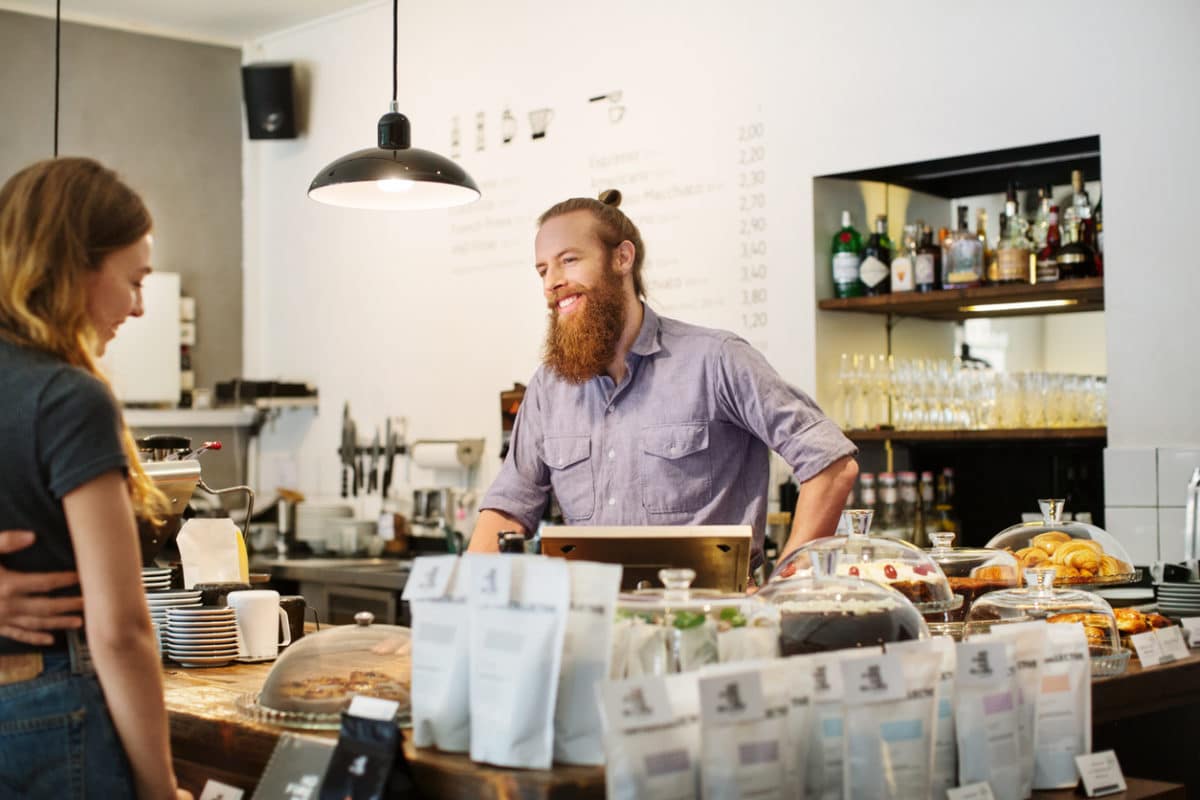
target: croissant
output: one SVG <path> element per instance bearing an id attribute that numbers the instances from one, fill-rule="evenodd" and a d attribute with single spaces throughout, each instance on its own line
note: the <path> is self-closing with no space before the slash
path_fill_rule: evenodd
<path id="1" fill-rule="evenodd" d="M 1011 581 L 1015 579 L 1012 568 L 1005 565 L 991 565 L 977 568 L 972 572 L 972 577 L 982 580 L 997 581 Z"/>
<path id="2" fill-rule="evenodd" d="M 1151 627 L 1145 615 L 1133 609 L 1123 609 L 1114 610 L 1117 623 L 1118 629 L 1123 636 L 1141 633 L 1148 631 Z"/>
<path id="3" fill-rule="evenodd" d="M 1059 546 L 1053 554 L 1053 560 L 1057 563 L 1093 574 L 1100 569 L 1102 550 L 1097 551 L 1098 545 L 1088 540 L 1075 540 Z"/>
<path id="4" fill-rule="evenodd" d="M 1050 557 L 1046 550 L 1031 546 L 1016 551 L 1015 555 L 1020 561 L 1023 567 L 1029 568 L 1048 561 Z"/>
<path id="5" fill-rule="evenodd" d="M 1086 626 L 1085 631 L 1089 646 L 1106 646 L 1111 644 L 1109 629 L 1106 627 Z"/>
<path id="6" fill-rule="evenodd" d="M 1100 562 L 1099 575 L 1104 576 L 1113 576 L 1127 573 L 1128 571 L 1124 563 L 1112 556 L 1108 555 L 1103 555 Z"/>
<path id="7" fill-rule="evenodd" d="M 1150 613 L 1145 615 L 1148 622 L 1152 628 L 1160 628 L 1169 626 L 1173 623 L 1168 618 L 1159 613 Z"/>
<path id="8" fill-rule="evenodd" d="M 1041 549 L 1048 553 L 1054 553 L 1057 548 L 1062 544 L 1071 540 L 1070 536 L 1064 532 L 1058 531 L 1051 531 L 1033 536 L 1030 542 L 1031 546 Z"/>

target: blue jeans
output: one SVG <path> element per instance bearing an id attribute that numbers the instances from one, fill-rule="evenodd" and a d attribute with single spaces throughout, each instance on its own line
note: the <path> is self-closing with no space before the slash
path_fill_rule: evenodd
<path id="1" fill-rule="evenodd" d="M 96 676 L 73 671 L 67 653 L 46 652 L 44 656 L 45 670 L 34 679 L 0 687 L 0 800 L 33 800 L 67 798 L 134 798 L 135 790 L 129 763 L 114 727 Z"/>

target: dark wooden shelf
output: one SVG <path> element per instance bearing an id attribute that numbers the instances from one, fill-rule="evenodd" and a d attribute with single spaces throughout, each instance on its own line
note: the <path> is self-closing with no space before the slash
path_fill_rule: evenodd
<path id="1" fill-rule="evenodd" d="M 883 441 L 919 443 L 924 442 L 972 442 L 1038 440 L 1102 440 L 1107 438 L 1107 429 L 1104 425 L 1096 427 L 1066 428 L 1004 429 L 970 430 L 921 430 L 909 431 L 887 430 L 851 430 L 844 433 L 854 442 L 870 442 Z"/>
<path id="2" fill-rule="evenodd" d="M 1081 278 L 1042 284 L 1017 284 L 934 291 L 926 293 L 908 292 L 856 298 L 833 298 L 821 300 L 818 305 L 821 310 L 897 315 L 950 321 L 970 318 L 1036 315 L 1104 310 L 1104 278 Z M 1073 305 L 1004 310 L 962 311 L 964 307 L 972 305 L 1059 300 L 1075 300 Z"/>

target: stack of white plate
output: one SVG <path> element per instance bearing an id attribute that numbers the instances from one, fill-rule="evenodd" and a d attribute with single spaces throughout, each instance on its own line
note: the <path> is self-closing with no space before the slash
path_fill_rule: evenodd
<path id="1" fill-rule="evenodd" d="M 165 591 L 170 588 L 171 576 L 171 568 L 148 567 L 144 567 L 141 572 L 143 588 L 147 593 Z"/>
<path id="2" fill-rule="evenodd" d="M 201 602 L 201 591 L 146 591 L 146 598 L 159 647 L 160 655 L 163 650 L 163 634 L 166 628 L 168 609 L 175 608 L 200 607 Z"/>
<path id="3" fill-rule="evenodd" d="M 167 609 L 167 624 L 163 639 L 168 658 L 186 667 L 198 667 L 219 666 L 230 663 L 239 656 L 239 637 L 235 613 L 232 608 L 184 608 L 176 607 Z"/>
<path id="4" fill-rule="evenodd" d="M 1173 617 L 1187 617 L 1200 616 L 1200 583 L 1162 583 L 1157 586 L 1158 598 L 1158 608 L 1162 614 Z"/>

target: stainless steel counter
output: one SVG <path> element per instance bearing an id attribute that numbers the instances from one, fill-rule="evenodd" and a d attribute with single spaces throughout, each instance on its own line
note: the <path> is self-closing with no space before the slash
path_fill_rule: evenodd
<path id="1" fill-rule="evenodd" d="M 412 561 L 380 558 L 321 558 L 283 559 L 255 556 L 249 561 L 252 569 L 269 571 L 273 579 L 334 584 L 369 588 L 388 589 L 394 591 L 402 591 L 406 582 Z"/>

